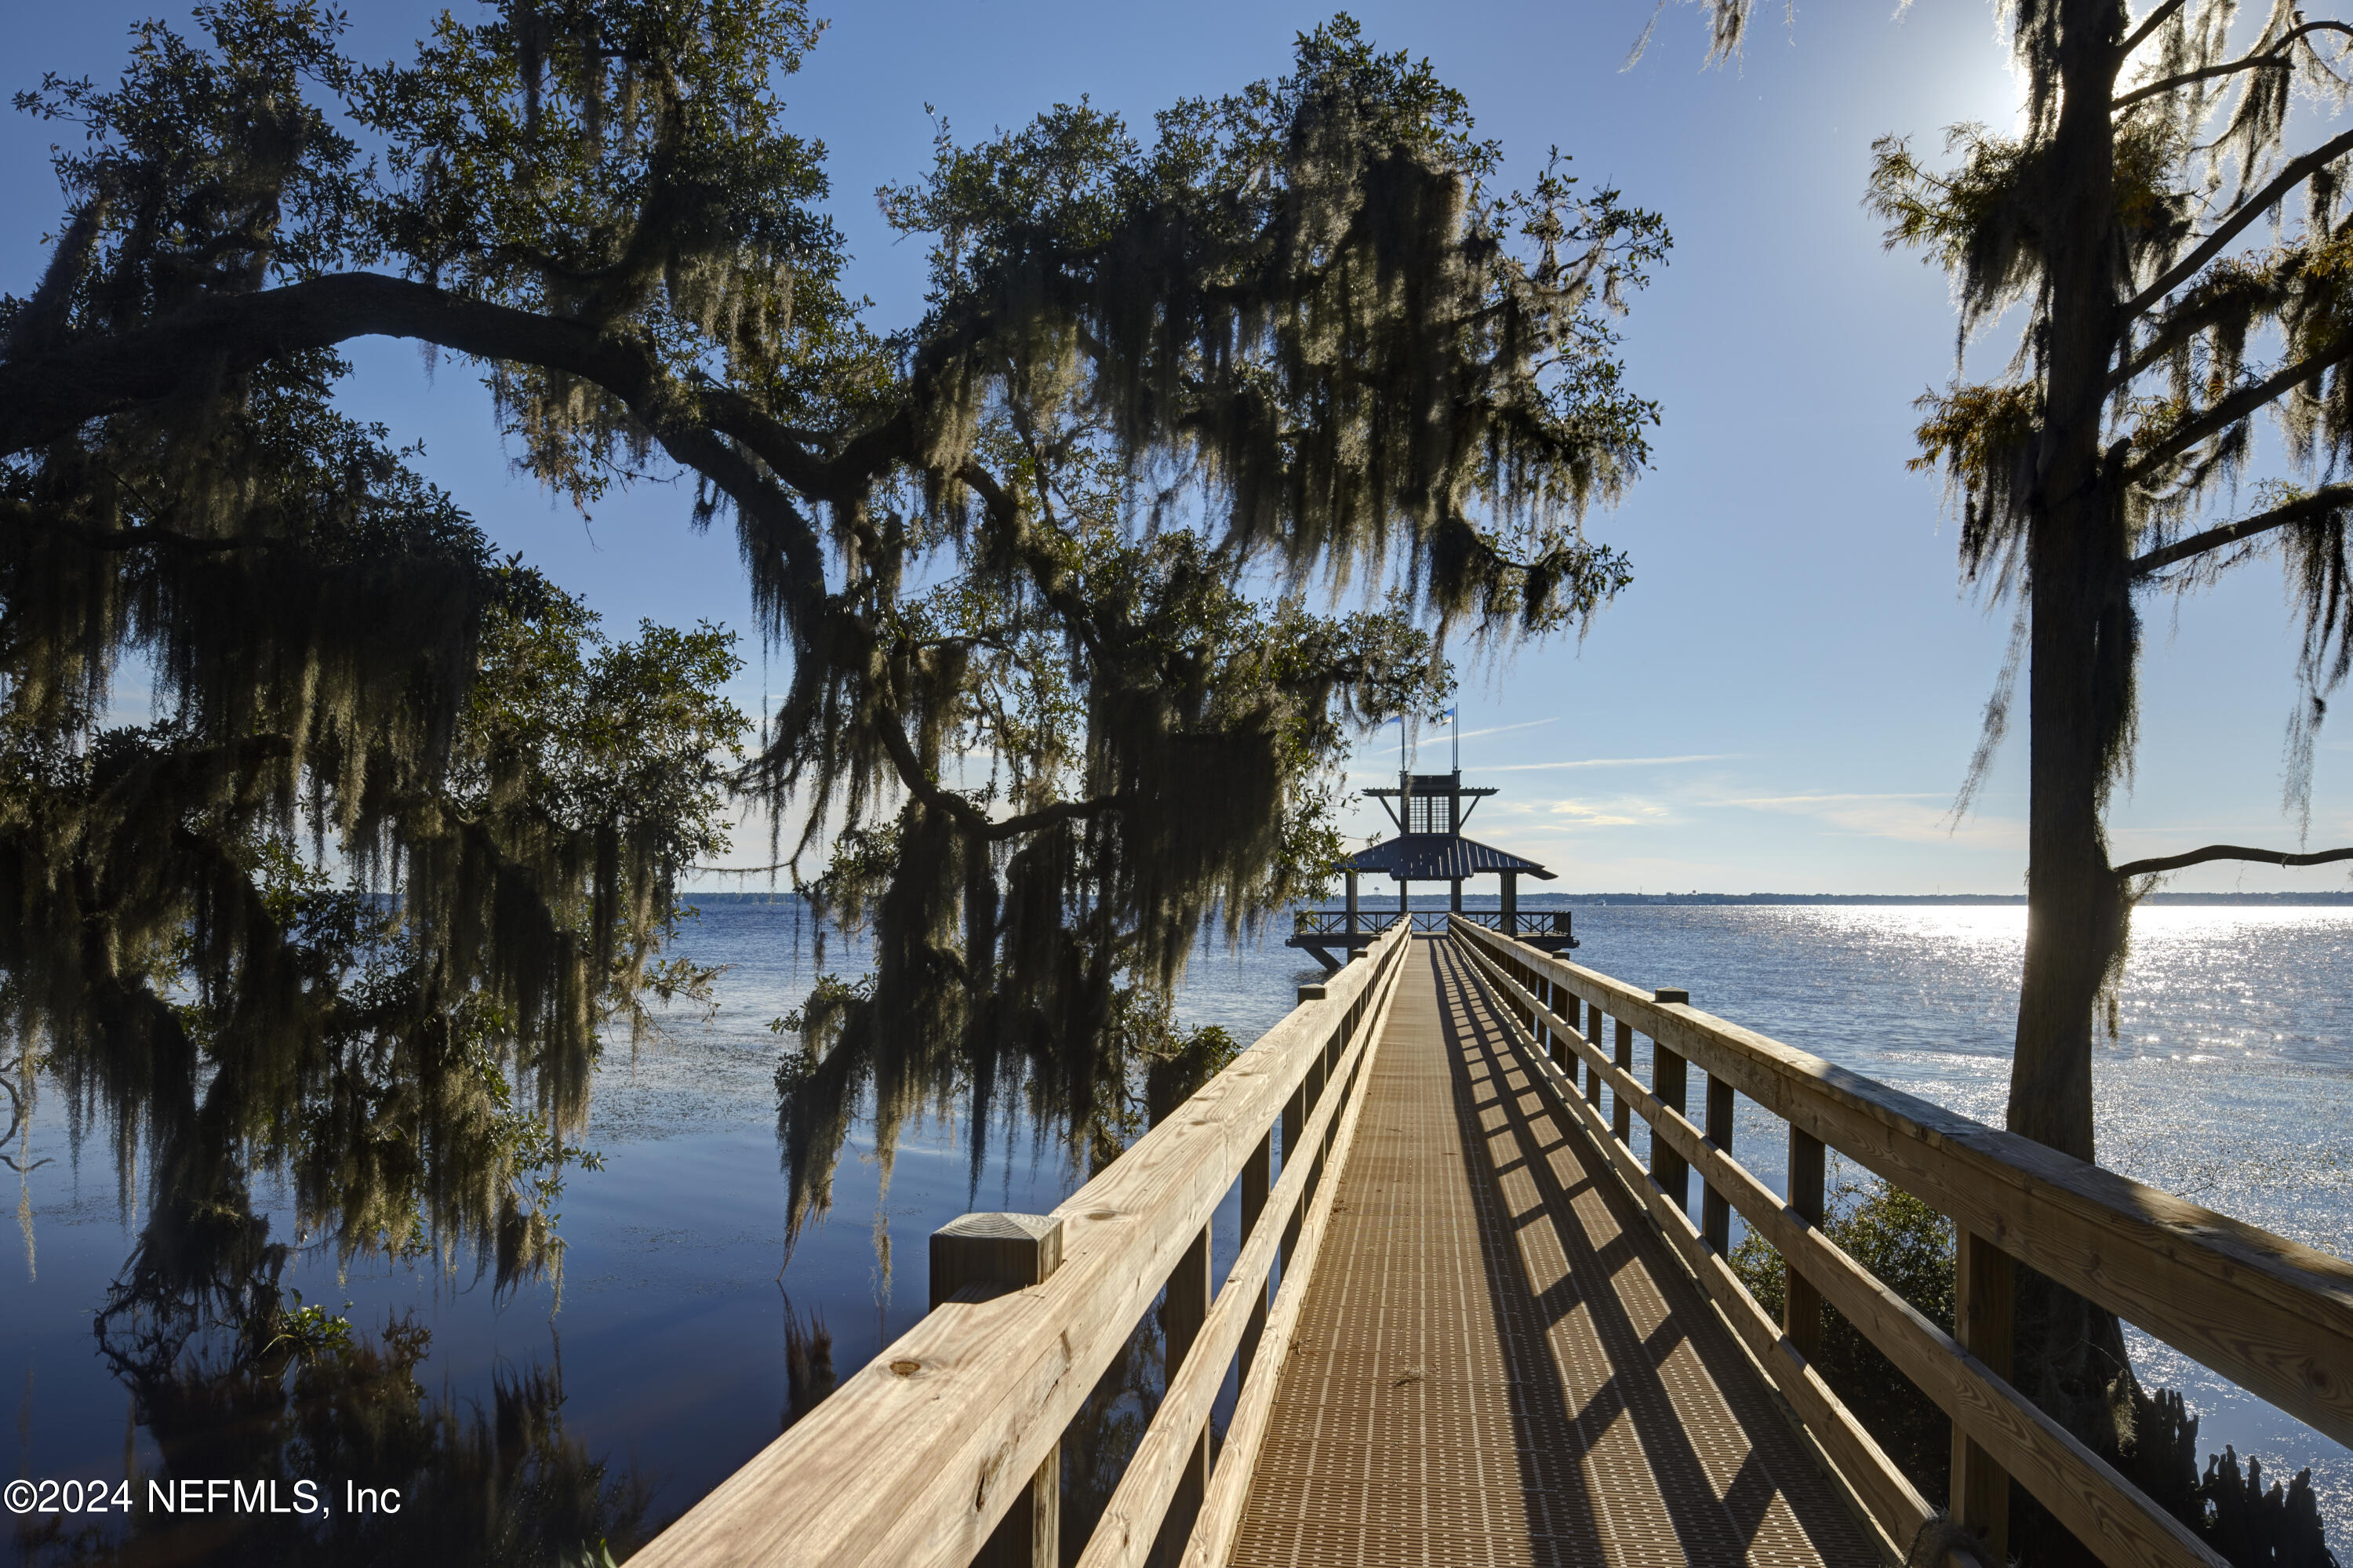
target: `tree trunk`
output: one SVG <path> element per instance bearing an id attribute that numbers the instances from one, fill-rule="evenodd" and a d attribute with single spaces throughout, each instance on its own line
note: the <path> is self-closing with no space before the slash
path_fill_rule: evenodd
<path id="1" fill-rule="evenodd" d="M 2091 1075 L 2094 1008 L 2123 943 L 2123 897 L 2109 863 L 2101 819 L 2109 784 L 2130 727 L 2135 636 L 2119 482 L 2102 457 L 2104 388 L 2117 346 L 2122 270 L 2115 222 L 2111 51 L 2123 20 L 2115 0 L 2067 0 L 2060 22 L 2060 119 L 2048 150 L 2052 228 L 2046 239 L 2050 308 L 2042 343 L 2044 405 L 2028 544 L 2031 620 L 2029 921 L 2008 1113 L 2010 1129 L 2084 1160 L 2095 1157 Z M 2021 1389 L 2096 1450 L 2115 1457 L 2131 1438 L 2131 1374 L 2116 1316 L 2021 1268 L 2013 1364 Z M 2021 1546 L 2057 1529 L 2048 1519 L 2021 1518 Z M 2072 1554 L 2063 1550 L 2030 1551 L 2030 1560 L 2060 1561 Z"/>

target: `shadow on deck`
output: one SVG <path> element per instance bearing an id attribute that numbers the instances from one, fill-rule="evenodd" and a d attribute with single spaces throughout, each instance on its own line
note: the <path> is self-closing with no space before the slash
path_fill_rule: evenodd
<path id="1" fill-rule="evenodd" d="M 1553 1111 L 1452 942 L 1420 942 L 1372 1069 L 1365 1113 L 1281 1384 L 1232 1561 L 1237 1564 L 1866 1563 L 1876 1555 L 1842 1499 L 1777 1408 L 1761 1375 L 1578 1128 Z"/>

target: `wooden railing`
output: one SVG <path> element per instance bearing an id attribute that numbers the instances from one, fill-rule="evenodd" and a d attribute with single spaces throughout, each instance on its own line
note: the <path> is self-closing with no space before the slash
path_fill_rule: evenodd
<path id="1" fill-rule="evenodd" d="M 1499 911 L 1449 912 L 1442 910 L 1413 910 L 1409 912 L 1415 930 L 1431 935 L 1451 929 L 1451 920 L 1464 919 L 1494 931 L 1503 931 L 1505 916 Z M 1573 916 L 1570 911 L 1517 911 L 1512 935 L 1571 935 Z M 1342 936 L 1349 933 L 1349 916 L 1345 910 L 1302 910 L 1294 913 L 1294 935 Z M 1402 917 L 1398 910 L 1360 909 L 1356 916 L 1355 932 L 1359 935 L 1384 931 Z"/>
<path id="2" fill-rule="evenodd" d="M 2223 1560 L 2008 1383 L 2013 1258 L 2104 1307 L 2337 1440 L 2353 1446 L 2353 1265 L 1965 1118 L 1691 1007 L 1683 991 L 1644 991 L 1461 920 L 1451 929 L 1525 1038 L 1544 1086 L 1597 1139 L 1900 1553 L 1931 1520 L 1929 1506 L 1809 1365 L 1822 1302 L 1836 1308 L 1953 1421 L 1952 1520 L 1988 1541 L 1992 1562 L 2003 1561 L 2009 1481 L 2014 1478 L 2109 1565 L 2220 1565 Z M 1956 1332 L 1946 1334 L 1822 1234 L 1825 1149 L 1833 1149 L 1952 1218 L 1958 1238 Z M 1788 1123 L 1789 1199 L 1786 1202 L 1732 1157 L 1736 1093 Z M 1735 1211 L 1777 1249 L 1788 1266 L 1784 1323 L 1772 1323 L 1728 1267 L 1729 1214 Z M 1686 1118 L 1686 1063 L 1708 1075 L 1703 1124 Z M 1646 1088 L 1633 1075 L 1635 1033 L 1652 1039 L 1653 1084 Z M 1650 1167 L 1634 1158 L 1630 1112 L 1651 1128 Z M 1700 1224 L 1688 1218 L 1688 1173 L 1697 1170 L 1704 1185 Z"/>
<path id="3" fill-rule="evenodd" d="M 1294 912 L 1294 935 L 1345 935 L 1351 932 L 1348 911 L 1344 910 L 1302 910 Z M 1360 909 L 1355 916 L 1354 935 L 1383 933 L 1400 918 L 1398 912 L 1392 910 Z"/>
<path id="4" fill-rule="evenodd" d="M 1157 1409 L 1080 1560 L 1088 1568 L 1126 1568 L 1181 1547 L 1185 1563 L 1222 1563 L 1240 1518 L 1276 1384 L 1338 1184 L 1321 1176 L 1345 1160 L 1363 1100 L 1360 1086 L 1413 943 L 1401 925 L 1323 985 L 1302 988 L 1300 1006 L 1050 1215 L 968 1216 L 933 1237 L 934 1310 L 631 1559 L 644 1564 L 940 1565 L 1057 1563 L 1059 1443 L 1067 1425 L 1166 1287 L 1166 1383 Z M 1238 1180 L 1242 1202 L 1240 1255 L 1219 1290 L 1210 1293 L 1208 1225 Z M 1239 1362 L 1240 1396 L 1211 1467 L 1208 1428 L 1214 1399 Z M 1271 1304 L 1267 1288 L 1278 1255 L 1283 1266 Z"/>

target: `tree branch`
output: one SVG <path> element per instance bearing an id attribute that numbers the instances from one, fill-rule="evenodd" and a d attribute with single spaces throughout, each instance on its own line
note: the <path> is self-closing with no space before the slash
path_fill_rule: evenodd
<path id="1" fill-rule="evenodd" d="M 2111 109 L 2118 111 L 2148 99 L 2201 81 L 2223 77 L 2247 69 L 2267 67 L 2281 69 L 2293 69 L 2293 61 L 2284 55 L 2292 45 L 2314 32 L 2329 31 L 2353 36 L 2353 25 L 2334 21 L 2316 21 L 2295 27 L 2265 49 L 2233 61 L 2208 67 L 2148 84 L 2113 100 Z"/>
<path id="2" fill-rule="evenodd" d="M 2120 69 L 2130 55 L 2171 16 L 2182 9 L 2187 0 L 2164 0 L 2117 48 L 2115 58 L 2116 69 Z"/>
<path id="3" fill-rule="evenodd" d="M 621 398 L 649 425 L 701 413 L 718 432 L 742 443 L 787 483 L 809 497 L 831 500 L 906 455 L 912 426 L 903 412 L 853 439 L 830 461 L 811 451 L 816 433 L 784 425 L 733 388 L 674 380 L 639 344 L 583 323 L 455 295 L 427 284 L 375 273 L 352 271 L 239 296 L 212 297 L 133 330 L 0 363 L 0 455 L 13 454 L 68 433 L 90 420 L 171 395 L 196 368 L 241 371 L 288 355 L 375 334 L 413 339 L 486 360 L 534 365 L 579 376 Z"/>
<path id="4" fill-rule="evenodd" d="M 2176 855 L 2134 862 L 2114 868 L 2113 874 L 2119 879 L 2158 874 L 2218 860 L 2235 860 L 2274 864 L 2285 867 L 2306 866 L 2353 860 L 2353 847 L 2307 853 L 2294 853 L 2230 845 L 2211 845 Z"/>
<path id="5" fill-rule="evenodd" d="M 795 610 L 813 616 L 824 599 L 823 551 L 817 532 L 746 453 L 803 496 L 829 502 L 851 495 L 909 452 L 913 425 L 903 411 L 852 439 L 829 461 L 808 450 L 808 434 L 767 417 L 750 398 L 730 388 L 679 381 L 639 343 L 569 321 L 459 296 L 431 286 L 380 274 L 354 271 L 240 296 L 210 298 L 140 328 L 0 364 L 0 455 L 13 454 L 64 436 L 87 422 L 172 395 L 192 373 L 246 370 L 280 356 L 373 334 L 417 340 L 488 361 L 524 364 L 566 372 L 598 386 L 624 403 L 674 460 L 708 476 L 741 508 L 768 523 L 771 542 L 785 557 Z"/>
<path id="6" fill-rule="evenodd" d="M 925 774 L 913 747 L 897 723 L 886 718 L 876 727 L 905 788 L 927 804 L 957 818 L 968 832 L 993 842 L 999 842 L 1069 821 L 1092 817 L 1131 803 L 1126 796 L 1118 794 L 1060 802 L 996 821 L 965 798 L 938 785 Z"/>
<path id="7" fill-rule="evenodd" d="M 2147 553 L 2133 560 L 2126 569 L 2133 577 L 2147 577 L 2186 559 L 2261 534 L 2298 523 L 2332 510 L 2353 506 L 2353 484 L 2336 484 L 2261 514 L 2211 528 Z"/>
<path id="8" fill-rule="evenodd" d="M 2212 405 L 2201 414 L 2183 423 L 2147 452 L 2126 471 L 2126 479 L 2137 482 L 2161 465 L 2205 440 L 2253 413 L 2303 382 L 2313 378 L 2353 357 L 2353 334 L 2327 353 L 2291 365 L 2262 381 L 2251 385 Z"/>
<path id="9" fill-rule="evenodd" d="M 2353 148 L 2353 131 L 2348 131 L 2289 164 L 2257 195 L 2237 207 L 2202 243 L 2122 308 L 2121 321 L 2126 322 L 2145 313 L 2207 265 L 2257 218 L 2277 205 L 2295 186 Z"/>

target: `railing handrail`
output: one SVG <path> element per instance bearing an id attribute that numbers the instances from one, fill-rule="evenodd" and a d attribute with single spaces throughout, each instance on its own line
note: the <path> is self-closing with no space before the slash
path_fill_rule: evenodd
<path id="1" fill-rule="evenodd" d="M 1829 1298 L 1978 1443 L 2111 1562 L 2218 1563 L 2194 1538 L 1963 1348 L 1876 1281 L 1670 1104 L 1643 1089 L 1625 1068 L 1629 1026 L 1780 1117 L 1954 1219 L 1967 1243 L 1989 1242 L 2342 1442 L 2353 1443 L 2353 1264 L 1961 1116 L 1683 1003 L 1659 1000 L 1619 980 L 1464 921 L 1455 924 L 1486 980 L 1509 992 L 1519 1020 L 1569 1045 L 1623 1103 L 1641 1114 L 1665 1145 L 1779 1250 L 1788 1266 Z M 1662 1186 L 1646 1179 L 1644 1195 L 1722 1304 L 1731 1275 Z M 1615 1062 L 1509 971 L 1512 967 L 1619 1020 L 1620 1056 Z M 1767 1364 L 1788 1390 L 1787 1361 L 1811 1378 L 1802 1357 L 1785 1354 Z M 1797 1386 L 1801 1411 L 1828 1391 Z"/>
<path id="2" fill-rule="evenodd" d="M 1293 911 L 1294 931 L 1303 934 L 1341 934 L 1348 929 L 1348 916 L 1345 910 L 1302 910 Z M 1391 910 L 1358 910 L 1355 930 L 1357 935 L 1377 935 L 1385 931 L 1399 918 L 1398 911 Z"/>
<path id="3" fill-rule="evenodd" d="M 1711 1073 L 1721 1073 L 1739 1091 L 2030 1265 L 2346 1445 L 2353 1447 L 2353 1263 L 1975 1120 L 1684 1003 L 1661 1002 L 1608 976 L 1514 942 L 1512 955 Z M 2182 1292 L 2191 1280 L 2246 1316 L 2210 1325 Z M 1471 927 L 1486 942 L 1502 942 L 1493 933 Z"/>
<path id="4" fill-rule="evenodd" d="M 1355 916 L 1356 934 L 1377 934 L 1402 917 L 1410 917 L 1419 931 L 1444 930 L 1451 918 L 1461 918 L 1493 930 L 1501 930 L 1505 913 L 1500 910 L 1412 910 L 1403 915 L 1394 909 L 1359 909 Z M 1349 930 L 1347 910 L 1302 909 L 1293 912 L 1294 929 L 1300 933 L 1335 934 Z M 1567 930 L 1571 912 L 1565 910 L 1521 909 L 1514 916 L 1521 929 L 1550 935 Z"/>
<path id="5" fill-rule="evenodd" d="M 1412 942 L 1400 926 L 1341 970 L 1111 1164 L 1051 1213 L 1061 1224 L 1061 1263 L 1041 1284 L 982 1298 L 967 1290 L 926 1316 L 659 1536 L 632 1562 L 935 1564 L 963 1568 L 1008 1512 L 1253 1156 L 1262 1159 L 1271 1127 L 1282 1117 L 1287 1136 L 1299 1127 L 1297 1097 L 1313 1097 L 1327 1073 L 1376 1032 Z M 1322 1155 L 1344 1102 L 1326 1092 L 1303 1118 L 1305 1137 L 1284 1159 Z M 1305 1211 L 1294 1187 L 1291 1211 L 1271 1203 L 1258 1217 L 1252 1238 Z M 1282 1359 L 1271 1336 L 1255 1364 L 1268 1388 Z M 1307 1268 L 1286 1266 L 1276 1311 L 1304 1285 Z"/>

